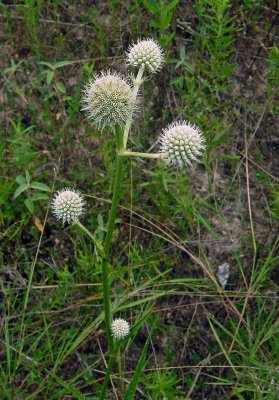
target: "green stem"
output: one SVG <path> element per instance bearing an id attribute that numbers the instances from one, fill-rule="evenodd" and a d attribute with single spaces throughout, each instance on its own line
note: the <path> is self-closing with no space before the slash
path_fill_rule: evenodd
<path id="1" fill-rule="evenodd" d="M 106 372 L 105 378 L 103 384 L 102 389 L 99 400 L 104 400 L 106 391 L 108 386 L 109 381 L 112 370 L 112 369 L 116 355 L 113 353 L 111 353 L 107 367 Z"/>
<path id="2" fill-rule="evenodd" d="M 116 213 L 119 201 L 120 189 L 123 172 L 123 161 L 125 160 L 116 153 L 116 167 L 113 188 L 113 195 L 110 213 L 107 227 L 107 231 L 104 246 L 105 257 L 102 261 L 103 292 L 105 313 L 105 323 L 110 356 L 105 378 L 100 396 L 100 400 L 103 400 L 106 392 L 115 356 L 115 352 L 114 345 L 111 333 L 111 311 L 109 291 L 109 265 L 107 260 L 109 256 L 110 249 L 116 216 Z M 123 151 L 123 133 L 121 127 L 116 126 L 116 135 L 117 151 Z"/>
<path id="3" fill-rule="evenodd" d="M 145 66 L 141 65 L 138 72 L 137 76 L 134 82 L 133 95 L 134 101 L 136 101 L 136 99 L 138 92 L 140 86 L 142 82 L 142 78 L 144 71 L 144 67 Z M 129 131 L 131 126 L 132 120 L 132 118 L 131 118 L 127 120 L 124 130 L 123 141 L 124 149 L 126 149 L 128 139 Z"/>
<path id="4" fill-rule="evenodd" d="M 111 318 L 110 304 L 109 289 L 109 265 L 107 260 L 108 256 L 99 240 L 90 232 L 78 220 L 73 222 L 74 226 L 75 225 L 91 239 L 95 246 L 97 251 L 102 259 L 102 268 L 103 290 L 104 307 L 105 313 L 105 321 L 107 336 L 108 343 L 110 352 L 113 353 L 113 340 L 110 332 Z"/>
<path id="5" fill-rule="evenodd" d="M 136 152 L 127 151 L 123 151 L 118 153 L 118 155 L 121 157 L 127 156 L 128 157 L 137 157 L 142 158 L 159 159 L 166 159 L 166 157 L 164 154 L 158 153 L 148 153 Z"/>
<path id="6" fill-rule="evenodd" d="M 107 232 L 105 240 L 104 249 L 105 258 L 103 258 L 102 263 L 103 292 L 104 301 L 105 317 L 105 322 L 108 342 L 110 353 L 114 352 L 113 351 L 113 342 L 111 334 L 111 311 L 109 289 L 109 265 L 107 259 L 109 254 L 112 238 L 115 222 L 120 190 L 120 185 L 122 176 L 123 162 L 123 158 L 116 156 L 116 171 L 114 181 L 113 195 L 111 209 L 108 223 L 107 228 Z"/>
<path id="7" fill-rule="evenodd" d="M 102 260 L 102 268 L 103 290 L 104 307 L 105 313 L 105 321 L 107 336 L 108 344 L 111 353 L 113 350 L 113 341 L 110 333 L 111 317 L 110 305 L 109 288 L 109 265 L 107 259 L 107 255 L 102 245 L 96 237 L 95 235 L 88 231 L 86 227 L 84 227 L 78 220 L 73 222 L 74 226 L 75 225 L 91 239 L 95 246 L 98 254 L 99 254 Z"/>
<path id="8" fill-rule="evenodd" d="M 104 380 L 102 389 L 99 400 L 104 400 L 105 396 L 105 395 L 109 381 L 112 370 L 113 365 L 121 344 L 120 341 L 117 343 L 116 344 L 114 350 L 110 355 L 109 361 L 107 367 L 105 378 Z"/>
<path id="9" fill-rule="evenodd" d="M 79 220 L 77 220 L 73 222 L 73 225 L 77 226 L 80 230 L 88 236 L 94 244 L 98 253 L 102 259 L 106 258 L 106 256 L 104 250 L 104 249 L 101 243 L 97 238 L 97 237 L 90 232 Z"/>
<path id="10" fill-rule="evenodd" d="M 123 171 L 123 158 L 117 152 L 116 159 L 116 167 L 114 180 L 113 191 L 113 195 L 110 213 L 109 219 L 107 227 L 107 232 L 104 247 L 105 253 L 108 257 L 112 238 L 116 216 L 117 206 L 118 208 L 120 189 Z M 118 152 L 123 152 L 123 135 L 120 127 L 117 126 L 116 128 L 117 148 Z"/>
<path id="11" fill-rule="evenodd" d="M 123 351 L 122 353 L 121 348 L 119 345 L 118 350 L 118 368 L 120 376 L 120 380 L 121 396 L 125 395 L 124 394 L 125 385 L 124 384 L 124 374 Z"/>
<path id="12" fill-rule="evenodd" d="M 106 259 L 102 259 L 102 270 L 103 292 L 104 305 L 105 317 L 105 322 L 107 339 L 110 353 L 114 352 L 113 351 L 113 340 L 111 334 L 111 307 L 110 303 L 109 282 L 109 265 Z"/>

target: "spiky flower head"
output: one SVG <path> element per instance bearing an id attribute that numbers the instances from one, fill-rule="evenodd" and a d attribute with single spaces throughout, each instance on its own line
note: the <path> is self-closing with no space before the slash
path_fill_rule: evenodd
<path id="1" fill-rule="evenodd" d="M 125 337 L 129 334 L 130 328 L 130 326 L 128 322 L 124 320 L 119 318 L 114 320 L 111 325 L 112 336 L 117 339 L 121 339 Z"/>
<path id="2" fill-rule="evenodd" d="M 90 122 L 100 128 L 108 127 L 112 128 L 118 125 L 124 125 L 127 120 L 131 118 L 136 106 L 134 97 L 132 91 L 132 87 L 129 81 L 119 73 L 108 70 L 102 72 L 87 84 L 84 90 L 82 100 L 82 110 L 85 111 Z"/>
<path id="3" fill-rule="evenodd" d="M 65 188 L 56 192 L 53 197 L 51 202 L 51 206 L 53 213 L 58 220 L 62 219 L 63 224 L 67 221 L 69 223 L 76 220 L 80 217 L 84 210 L 85 204 L 84 198 L 81 193 L 77 190 L 70 188 Z"/>
<path id="4" fill-rule="evenodd" d="M 202 154 L 205 147 L 205 139 L 201 131 L 197 126 L 185 121 L 180 121 L 169 124 L 163 131 L 160 139 L 161 143 L 160 151 L 164 156 L 168 164 L 172 164 L 177 165 L 181 167 L 190 164 L 194 161 L 198 161 L 198 159 Z"/>
<path id="5" fill-rule="evenodd" d="M 149 38 L 145 40 L 138 40 L 137 43 L 130 46 L 127 53 L 127 63 L 132 66 L 137 67 L 143 66 L 152 73 L 155 73 L 162 68 L 163 60 L 164 59 L 162 50 L 159 44 L 154 40 Z"/>

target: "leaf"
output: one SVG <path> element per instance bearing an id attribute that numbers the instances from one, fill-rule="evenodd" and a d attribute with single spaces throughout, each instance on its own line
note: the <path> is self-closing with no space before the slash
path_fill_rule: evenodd
<path id="1" fill-rule="evenodd" d="M 39 64 L 44 65 L 51 69 L 54 69 L 54 67 L 51 63 L 47 62 L 42 62 L 44 61 L 40 62 L 39 63 Z"/>
<path id="2" fill-rule="evenodd" d="M 66 89 L 63 83 L 59 81 L 56 86 L 59 91 L 63 94 L 67 93 L 66 92 Z"/>
<path id="3" fill-rule="evenodd" d="M 43 191 L 51 192 L 51 188 L 47 185 L 43 183 L 34 181 L 34 182 L 31 183 L 30 187 L 33 189 L 35 189 Z"/>
<path id="4" fill-rule="evenodd" d="M 153 310 L 150 308 L 137 320 L 136 324 L 135 322 L 131 328 L 130 333 L 132 335 L 136 335 L 143 324 L 147 321 Z"/>
<path id="5" fill-rule="evenodd" d="M 146 1 L 143 2 L 145 3 L 143 3 L 146 8 L 151 11 L 155 13 L 156 14 L 158 14 L 159 10 L 153 5 L 150 3 Z"/>
<path id="6" fill-rule="evenodd" d="M 39 231 L 42 232 L 43 232 L 43 225 L 41 221 L 38 217 L 34 217 L 33 220 L 34 224 Z"/>
<path id="7" fill-rule="evenodd" d="M 168 183 L 167 178 L 165 173 L 163 171 L 162 178 L 163 185 L 167 193 L 169 192 L 168 185 Z"/>
<path id="8" fill-rule="evenodd" d="M 59 68 L 69 65 L 73 63 L 74 62 L 70 61 L 64 60 L 66 61 L 60 61 L 55 63 L 54 66 L 55 68 Z"/>
<path id="9" fill-rule="evenodd" d="M 71 394 L 75 396 L 75 398 L 79 399 L 80 400 L 88 400 L 88 397 L 83 395 L 82 393 L 77 390 L 71 385 L 67 382 L 64 381 L 56 375 L 51 371 L 48 371 L 48 374 L 55 380 L 63 387 L 68 390 Z M 95 397 L 90 398 L 93 400 L 98 399 Z"/>
<path id="10" fill-rule="evenodd" d="M 104 225 L 104 220 L 102 214 L 99 213 L 97 216 L 98 225 L 99 227 L 103 227 Z"/>
<path id="11" fill-rule="evenodd" d="M 62 96 L 62 100 L 64 101 L 68 101 L 72 100 L 72 97 L 70 96 L 65 95 L 67 96 Z"/>
<path id="12" fill-rule="evenodd" d="M 47 76 L 46 81 L 49 86 L 52 80 L 54 75 L 54 71 L 50 70 L 48 71 L 47 72 Z"/>
<path id="13" fill-rule="evenodd" d="M 165 13 L 169 13 L 171 11 L 178 5 L 179 1 L 180 0 L 175 0 L 171 1 L 165 8 L 164 6 L 164 11 Z"/>
<path id="14" fill-rule="evenodd" d="M 208 142 L 209 146 L 215 146 L 226 142 L 230 140 L 231 139 L 227 136 L 224 136 L 227 130 L 227 128 L 224 128 L 226 129 L 222 129 L 209 143 Z"/>
<path id="15" fill-rule="evenodd" d="M 25 172 L 26 177 L 26 181 L 29 185 L 30 183 L 30 175 L 28 171 Z"/>
<path id="16" fill-rule="evenodd" d="M 213 238 L 219 239 L 219 237 L 217 233 L 207 220 L 207 219 L 202 216 L 196 209 L 195 211 L 195 215 L 198 219 L 200 224 L 201 224 L 206 228 L 207 228 L 210 233 L 215 237 Z"/>
<path id="17" fill-rule="evenodd" d="M 25 177 L 21 175 L 18 175 L 15 180 L 16 180 L 16 182 L 20 185 L 26 184 L 27 183 Z"/>
<path id="18" fill-rule="evenodd" d="M 135 391 L 136 393 L 137 386 L 142 370 L 143 369 L 146 355 L 148 346 L 151 338 L 150 334 L 146 341 L 144 347 L 137 365 L 134 373 L 131 380 L 128 388 L 124 396 L 124 400 L 129 400 L 134 399 Z"/>
<path id="19" fill-rule="evenodd" d="M 34 206 L 33 202 L 29 199 L 25 199 L 24 202 L 25 205 L 31 214 L 35 213 L 34 212 Z"/>
<path id="20" fill-rule="evenodd" d="M 38 193 L 34 193 L 30 199 L 32 202 L 42 200 L 47 200 L 49 199 L 49 195 L 48 195 L 44 193 L 36 192 Z"/>
<path id="21" fill-rule="evenodd" d="M 30 186 L 28 185 L 30 184 L 26 183 L 21 185 L 16 189 L 16 190 L 13 197 L 15 199 Z"/>

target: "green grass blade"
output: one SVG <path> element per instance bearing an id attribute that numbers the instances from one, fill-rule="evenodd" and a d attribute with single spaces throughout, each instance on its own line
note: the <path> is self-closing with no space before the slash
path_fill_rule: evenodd
<path id="1" fill-rule="evenodd" d="M 137 386 L 142 370 L 144 366 L 145 360 L 146 355 L 151 336 L 149 335 L 146 341 L 142 352 L 136 368 L 127 390 L 124 397 L 124 400 L 129 400 L 134 399 L 135 391 L 136 393 Z"/>

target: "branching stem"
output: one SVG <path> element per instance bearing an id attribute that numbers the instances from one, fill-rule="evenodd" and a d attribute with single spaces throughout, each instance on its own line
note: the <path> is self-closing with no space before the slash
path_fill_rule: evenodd
<path id="1" fill-rule="evenodd" d="M 134 101 L 136 101 L 136 99 L 138 92 L 140 86 L 142 82 L 142 78 L 144 71 L 144 67 L 142 64 L 141 67 L 140 67 L 136 78 L 134 82 L 133 95 Z M 128 138 L 129 133 L 132 121 L 131 117 L 130 119 L 127 120 L 124 130 L 123 141 L 124 149 L 126 149 Z"/>
<path id="2" fill-rule="evenodd" d="M 128 157 L 137 157 L 142 158 L 159 159 L 166 159 L 166 157 L 164 154 L 158 153 L 146 153 L 138 152 L 127 151 L 123 151 L 118 153 L 118 155 L 121 157 L 127 156 Z"/>

